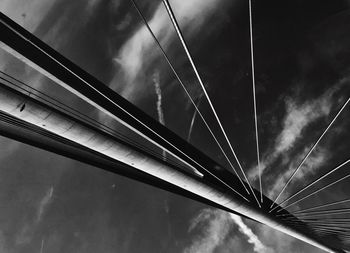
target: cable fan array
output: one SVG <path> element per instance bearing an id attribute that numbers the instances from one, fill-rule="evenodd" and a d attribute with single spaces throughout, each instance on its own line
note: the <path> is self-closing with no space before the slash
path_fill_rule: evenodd
<path id="1" fill-rule="evenodd" d="M 50 96 L 19 79 L 3 71 L 0 71 L 0 81 L 4 84 L 29 95 L 65 113 L 97 128 L 164 161 L 171 165 L 185 170 L 194 165 L 199 167 L 217 179 L 231 190 L 234 194 L 238 195 L 246 201 L 252 203 L 272 216 L 296 228 L 314 232 L 320 237 L 337 237 L 345 243 L 350 240 L 350 215 L 350 207 L 338 207 L 350 203 L 350 198 L 304 208 L 294 211 L 288 211 L 304 201 L 342 182 L 350 177 L 349 173 L 301 197 L 300 195 L 341 170 L 349 167 L 350 158 L 336 165 L 332 169 L 281 201 L 280 200 L 288 187 L 301 169 L 312 153 L 343 112 L 348 108 L 350 97 L 348 97 L 335 114 L 296 167 L 273 200 L 271 205 L 264 202 L 262 174 L 260 156 L 258 114 L 255 75 L 252 0 L 248 0 L 249 14 L 250 55 L 251 67 L 253 107 L 255 143 L 259 184 L 259 196 L 249 180 L 237 154 L 219 117 L 217 111 L 205 86 L 201 75 L 194 61 L 190 50 L 169 0 L 162 0 L 165 9 L 180 43 L 195 75 L 206 102 L 209 106 L 211 115 L 215 118 L 216 126 L 226 143 L 221 143 L 207 117 L 195 102 L 189 91 L 187 84 L 182 80 L 171 59 L 150 26 L 136 0 L 131 0 L 133 5 L 175 77 L 189 99 L 196 112 L 205 125 L 215 142 L 245 191 L 244 193 L 237 191 L 223 179 L 218 177 L 199 162 L 176 147 L 152 130 L 148 129 L 155 136 L 168 145 L 169 149 L 162 149 L 168 152 L 166 156 L 140 142 L 132 140 L 129 136 L 122 134 L 112 127 L 102 123 L 92 117 L 88 116 Z M 9 120 L 6 116 L 2 115 L 2 120 Z M 103 97 L 107 100 L 112 100 L 108 97 Z M 237 163 L 238 169 L 233 165 Z M 141 126 L 147 128 L 147 124 Z M 225 150 L 227 147 L 230 153 Z M 142 122 L 137 122 L 142 125 Z"/>

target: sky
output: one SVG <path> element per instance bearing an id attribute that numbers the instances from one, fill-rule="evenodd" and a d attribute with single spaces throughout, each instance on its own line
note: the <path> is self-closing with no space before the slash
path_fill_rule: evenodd
<path id="1" fill-rule="evenodd" d="M 265 226 L 138 182 L 2 137 L 0 143 L 0 253 L 43 252 L 118 252 L 126 253 L 147 252 L 213 253 L 236 252 L 276 253 L 281 252 L 322 252 L 317 249 Z M 293 171 L 350 95 L 350 1 L 342 0 L 309 1 L 295 0 L 265 0 L 253 2 L 253 33 L 259 142 L 263 192 L 271 198 L 275 198 Z M 230 167 L 173 74 L 133 6 L 130 0 L 29 0 L 0 0 L 1 11 L 154 118 L 221 164 Z M 248 0 L 170 0 L 205 86 L 240 161 L 253 186 L 258 188 L 257 157 L 255 145 Z M 229 150 L 178 39 L 161 1 L 138 0 L 140 7 L 190 93 L 225 149 Z M 281 198 L 285 198 L 349 158 L 350 138 L 350 108 L 345 108 L 298 173 Z M 123 133 L 131 134 L 115 122 L 7 53 L 0 50 L 0 69 Z M 350 197 L 347 180 L 292 207 L 290 211 L 301 209 Z M 307 192 L 314 190 L 347 174 L 348 165 Z"/>

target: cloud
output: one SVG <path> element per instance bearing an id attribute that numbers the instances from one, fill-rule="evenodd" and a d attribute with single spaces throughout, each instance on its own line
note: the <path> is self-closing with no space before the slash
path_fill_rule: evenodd
<path id="1" fill-rule="evenodd" d="M 322 117 L 328 116 L 331 110 L 331 102 L 328 96 L 325 97 L 322 97 L 313 101 L 302 103 L 304 104 L 299 105 L 293 100 L 290 98 L 286 99 L 285 103 L 286 105 L 286 115 L 283 121 L 283 128 L 281 132 L 277 138 L 275 146 L 275 152 L 280 155 L 281 153 L 291 149 L 297 140 L 302 139 L 302 131 L 311 123 Z"/>
<path id="2" fill-rule="evenodd" d="M 138 83 L 138 77 L 147 72 L 147 68 L 151 66 L 154 61 L 160 56 L 159 51 L 152 37 L 146 27 L 142 24 L 135 32 L 124 44 L 115 56 L 113 60 L 121 65 L 121 72 L 118 72 L 110 84 L 110 88 L 121 90 L 120 93 L 125 97 L 132 100 L 135 93 L 145 87 Z M 216 1 L 218 0 L 190 0 L 186 1 L 178 0 L 172 0 L 171 4 L 182 29 L 184 31 L 186 38 L 191 38 L 197 34 L 208 19 L 213 14 L 219 9 L 226 0 Z M 160 3 L 154 12 L 152 17 L 149 21 L 149 25 L 165 49 L 169 46 L 176 36 L 170 20 L 162 3 Z M 121 79 L 124 79 L 125 83 L 122 88 L 118 87 L 121 83 Z"/>
<path id="3" fill-rule="evenodd" d="M 257 232 L 259 235 L 260 240 L 265 242 L 265 243 L 270 249 L 272 248 L 277 252 L 295 252 L 295 249 L 292 244 L 296 242 L 298 242 L 298 240 L 292 237 L 282 233 L 267 226 L 257 226 Z"/>
<path id="4" fill-rule="evenodd" d="M 190 245 L 183 250 L 184 253 L 212 253 L 216 248 L 222 244 L 229 233 L 230 232 L 231 224 L 229 221 L 230 219 L 227 213 L 218 210 L 208 209 L 204 209 L 193 219 L 189 227 L 188 231 L 196 234 Z"/>
<path id="5" fill-rule="evenodd" d="M 47 13 L 55 3 L 57 1 L 50 1 L 34 0 L 30 1 L 24 0 L 3 0 L 0 2 L 0 6 L 3 13 L 11 18 L 21 25 L 29 31 L 34 32 L 41 22 Z"/>
<path id="6" fill-rule="evenodd" d="M 191 245 L 184 249 L 183 253 L 210 253 L 219 251 L 222 252 L 229 252 L 233 250 L 241 249 L 241 251 L 245 251 L 242 242 L 242 238 L 233 236 L 231 232 L 235 224 L 238 228 L 238 230 L 248 238 L 248 243 L 252 245 L 255 252 L 260 253 L 275 253 L 270 247 L 265 246 L 259 238 L 243 221 L 239 216 L 227 213 L 222 211 L 211 209 L 203 209 L 191 222 L 188 232 L 194 234 Z"/>
<path id="7" fill-rule="evenodd" d="M 302 141 L 305 136 L 305 132 L 310 125 L 320 119 L 327 117 L 330 113 L 333 106 L 332 96 L 330 95 L 334 93 L 333 89 L 326 92 L 319 98 L 301 103 L 298 103 L 297 99 L 289 97 L 285 100 L 285 104 L 286 112 L 283 121 L 282 125 L 282 129 L 276 139 L 273 150 L 272 159 L 284 153 L 292 150 L 298 142 Z"/>
<path id="8" fill-rule="evenodd" d="M 16 236 L 15 241 L 16 245 L 20 245 L 29 243 L 32 239 L 34 233 L 31 227 L 27 222 L 22 228 L 20 231 Z"/>
<path id="9" fill-rule="evenodd" d="M 236 253 L 247 252 L 247 250 L 245 248 L 245 242 L 244 242 L 237 236 L 234 236 L 227 238 L 225 243 L 220 246 L 219 245 L 215 251 L 215 253 Z"/>
<path id="10" fill-rule="evenodd" d="M 16 245 L 26 244 L 30 242 L 31 242 L 37 228 L 37 226 L 41 221 L 44 214 L 49 204 L 51 203 L 54 189 L 53 187 L 50 187 L 42 198 L 39 202 L 37 209 L 36 215 L 36 219 L 33 220 L 24 224 L 19 232 L 16 236 L 15 243 L 16 241 Z"/>
<path id="11" fill-rule="evenodd" d="M 260 253 L 274 253 L 274 250 L 270 248 L 265 246 L 260 240 L 256 234 L 243 222 L 242 218 L 236 215 L 232 214 L 230 214 L 231 219 L 233 220 L 235 224 L 239 227 L 239 231 L 248 237 L 248 242 L 253 245 L 253 248 L 255 252 Z"/>
<path id="12" fill-rule="evenodd" d="M 53 187 L 54 186 L 50 187 L 44 196 L 41 200 L 38 207 L 37 216 L 37 222 L 40 222 L 43 214 L 50 203 L 52 198 L 54 189 Z"/>
<path id="13" fill-rule="evenodd" d="M 304 182 L 306 177 L 314 174 L 327 162 L 331 155 L 331 152 L 326 148 L 319 147 L 315 149 L 304 163 L 302 169 L 300 169 L 294 178 L 294 182 L 300 181 Z M 278 176 L 277 181 L 272 175 L 268 178 L 274 178 L 274 183 L 270 189 L 266 192 L 270 196 L 276 196 L 285 184 L 291 175 L 292 172 L 296 169 L 300 162 L 304 157 L 312 146 L 307 146 L 300 152 L 294 156 L 294 160 L 291 162 L 288 161 L 288 169 Z M 288 187 L 283 195 L 289 195 Z"/>
<path id="14" fill-rule="evenodd" d="M 133 19 L 132 15 L 130 13 L 125 16 L 125 17 L 120 23 L 116 25 L 116 28 L 118 31 L 122 31 L 128 28 L 131 23 Z"/>
<path id="15" fill-rule="evenodd" d="M 318 97 L 309 100 L 301 101 L 301 90 L 292 96 L 287 97 L 284 101 L 285 113 L 282 119 L 282 128 L 278 133 L 275 139 L 263 154 L 261 161 L 261 167 L 265 181 L 269 181 L 271 187 L 268 191 L 268 195 L 271 196 L 277 193 L 285 183 L 314 143 L 316 137 L 310 138 L 310 131 L 314 131 L 314 124 L 322 120 L 329 122 L 329 118 L 339 106 L 341 101 L 335 99 L 335 95 L 345 83 L 343 79 L 340 82 L 327 90 Z M 295 177 L 296 180 L 304 178 L 304 176 L 312 174 L 319 170 L 332 156 L 328 146 L 324 143 L 314 150 L 298 172 Z M 255 167 L 249 170 L 249 177 L 252 179 L 258 179 L 258 171 Z M 280 175 L 276 178 L 276 171 L 271 168 L 279 168 Z M 315 136 L 313 133 L 311 136 Z"/>

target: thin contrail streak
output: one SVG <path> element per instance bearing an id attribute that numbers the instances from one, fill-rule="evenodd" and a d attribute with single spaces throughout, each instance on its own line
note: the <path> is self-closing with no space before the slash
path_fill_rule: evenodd
<path id="1" fill-rule="evenodd" d="M 164 116 L 162 105 L 162 93 L 160 85 L 160 76 L 159 71 L 155 71 L 153 75 L 153 83 L 155 88 L 155 92 L 157 97 L 156 108 L 157 106 L 158 121 L 163 125 L 165 125 L 165 121 Z M 163 148 L 162 155 L 163 153 L 163 158 L 166 159 L 166 152 Z"/>
<path id="2" fill-rule="evenodd" d="M 43 253 L 44 243 L 44 239 L 42 239 L 41 244 L 41 246 L 40 253 Z"/>
<path id="3" fill-rule="evenodd" d="M 162 94 L 160 84 L 160 79 L 159 72 L 155 72 L 153 76 L 153 82 L 155 89 L 155 90 L 157 97 L 157 104 L 156 102 L 157 107 L 158 119 L 161 124 L 165 125 L 164 112 L 163 114 L 162 103 Z"/>
<path id="4" fill-rule="evenodd" d="M 46 193 L 40 202 L 39 205 L 37 213 L 37 222 L 40 222 L 42 218 L 42 216 L 46 210 L 47 206 L 50 204 L 53 194 L 54 188 L 52 185 L 51 188 Z"/>
<path id="5" fill-rule="evenodd" d="M 195 120 L 197 116 L 198 112 L 199 111 L 195 110 L 193 116 L 191 120 L 190 126 L 187 139 L 187 142 L 190 142 L 190 140 L 194 124 Z M 196 106 L 197 106 L 198 109 L 201 102 L 201 97 L 200 95 L 198 102 Z"/>

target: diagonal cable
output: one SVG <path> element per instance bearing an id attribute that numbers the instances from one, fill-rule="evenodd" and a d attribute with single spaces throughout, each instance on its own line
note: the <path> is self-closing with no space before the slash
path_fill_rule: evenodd
<path id="1" fill-rule="evenodd" d="M 149 25 L 145 17 L 138 6 L 135 0 L 131 0 L 135 8 L 142 19 L 148 30 L 152 36 L 157 45 L 168 64 L 172 71 L 175 76 L 185 92 L 200 117 L 203 121 L 212 136 L 223 154 L 226 159 L 235 173 L 241 183 L 249 195 L 249 191 L 239 175 L 235 169 L 232 163 L 228 157 L 222 146 L 215 135 L 196 104 L 192 98 L 192 97 L 174 67 L 168 56 L 157 38 Z"/>
<path id="2" fill-rule="evenodd" d="M 274 201 L 270 207 L 271 208 L 272 208 L 274 204 L 275 204 L 291 181 L 307 159 L 312 152 L 316 147 L 323 137 L 327 132 L 330 128 L 341 113 L 345 108 L 350 101 L 350 98 L 348 98 L 341 108 L 331 121 L 318 139 L 313 145 L 311 148 L 302 160 L 298 166 L 294 171 Z"/>
<path id="3" fill-rule="evenodd" d="M 310 211 L 325 208 L 323 207 L 327 207 L 341 204 L 348 203 L 350 202 L 350 199 L 345 199 L 343 200 L 334 202 L 321 205 L 308 208 L 299 210 L 295 212 L 291 213 L 294 214 L 304 213 L 302 212 L 306 211 Z"/>
<path id="4" fill-rule="evenodd" d="M 209 96 L 197 69 L 192 58 L 191 54 L 188 49 L 188 48 L 178 24 L 172 9 L 168 0 L 163 0 L 163 3 L 170 18 L 177 34 L 185 51 L 189 61 L 191 64 L 196 76 L 209 104 L 212 111 L 221 130 L 230 148 L 231 152 L 232 152 L 247 183 L 258 205 L 261 207 L 260 203 L 257 198 L 255 193 L 246 175 L 231 144 L 218 116 Z"/>
<path id="5" fill-rule="evenodd" d="M 326 186 L 323 187 L 313 192 L 298 200 L 291 203 L 284 207 L 284 209 L 286 209 L 306 199 L 326 189 L 336 184 L 337 183 L 342 181 L 350 177 L 350 174 L 347 175 L 337 180 L 336 181 L 326 185 Z"/>
<path id="6" fill-rule="evenodd" d="M 349 227 L 350 229 L 349 225 L 350 225 L 348 222 L 343 223 L 345 222 L 338 222 L 332 221 L 334 222 L 329 221 L 315 220 L 307 220 L 305 224 L 309 225 L 309 224 L 313 225 L 311 224 L 329 225 L 331 226 L 336 225 L 342 227 Z M 300 222 L 293 221 L 288 221 L 288 223 L 297 224 L 303 224 L 299 221 Z"/>
<path id="7" fill-rule="evenodd" d="M 295 216 L 299 217 L 300 216 L 306 216 L 318 214 L 331 214 L 338 213 L 349 212 L 350 210 L 350 208 L 341 208 L 337 209 L 324 210 L 318 211 L 312 211 L 300 213 L 295 215 Z"/>
<path id="8" fill-rule="evenodd" d="M 333 222 L 331 221 L 342 222 L 346 223 L 350 222 L 350 218 L 346 218 L 332 217 L 328 217 L 324 218 L 302 218 L 299 220 L 307 222 L 312 221 L 324 221 Z"/>
<path id="9" fill-rule="evenodd" d="M 329 176 L 340 169 L 344 166 L 350 162 L 350 159 L 349 159 L 337 166 L 333 169 L 317 179 L 292 195 L 288 198 L 284 200 L 284 201 L 280 203 L 280 206 L 292 199 L 298 195 L 311 187 L 325 178 Z M 277 212 L 279 212 L 283 209 L 281 209 Z"/>
<path id="10" fill-rule="evenodd" d="M 259 145 L 258 125 L 257 114 L 256 92 L 255 83 L 255 73 L 254 54 L 253 33 L 253 29 L 252 8 L 252 0 L 249 0 L 249 8 L 250 38 L 251 59 L 251 63 L 252 81 L 253 94 L 254 108 L 255 129 L 256 145 L 257 158 L 258 168 L 259 179 L 260 195 L 260 201 L 263 202 L 263 193 L 262 186 L 260 158 Z"/>
<path id="11" fill-rule="evenodd" d="M 337 215 L 350 214 L 350 210 L 349 209 L 347 210 L 335 212 L 326 212 L 320 213 L 322 212 L 318 213 L 311 213 L 300 215 L 296 216 L 300 218 L 307 217 L 316 217 L 314 216 L 318 217 L 322 216 Z"/>

